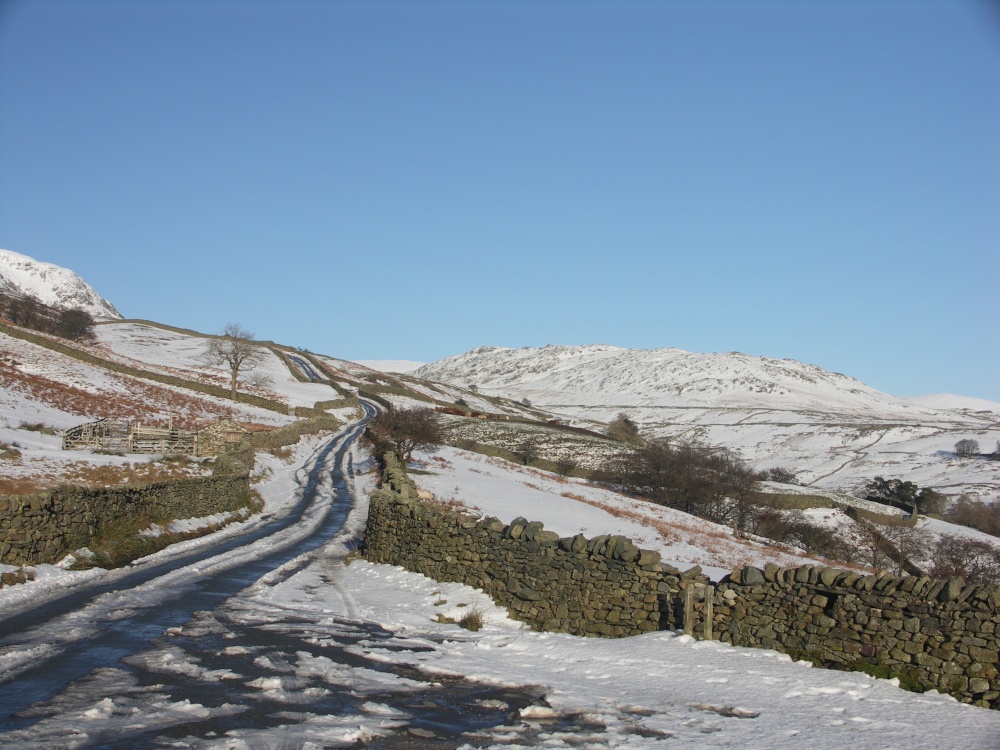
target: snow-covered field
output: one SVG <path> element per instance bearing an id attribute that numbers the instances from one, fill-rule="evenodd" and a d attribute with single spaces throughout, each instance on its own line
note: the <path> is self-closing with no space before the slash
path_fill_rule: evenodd
<path id="1" fill-rule="evenodd" d="M 492 698 L 468 709 L 494 711 L 497 719 L 457 740 L 467 748 L 659 748 L 663 747 L 836 748 L 997 748 L 1000 713 L 963 705 L 944 695 L 905 693 L 890 681 L 812 668 L 771 651 L 736 648 L 665 632 L 614 641 L 532 632 L 490 602 L 483 592 L 347 557 L 363 530 L 373 474 L 358 476 L 354 509 L 343 532 L 331 543 L 254 584 L 219 607 L 170 632 L 122 666 L 92 674 L 36 713 L 32 726 L 0 734 L 0 748 L 91 747 L 170 727 L 173 746 L 221 749 L 351 747 L 393 734 L 416 748 L 444 732 L 429 720 L 441 696 L 461 678 L 510 691 L 524 700 Z M 563 394 L 471 372 L 443 388 L 405 382 L 432 397 L 464 398 L 473 409 L 498 409 L 485 395 L 524 397 L 587 425 L 626 410 L 645 428 L 664 434 L 688 434 L 737 448 L 760 468 L 786 465 L 814 488 L 846 488 L 878 473 L 987 499 L 997 497 L 999 465 L 951 457 L 953 442 L 971 436 L 989 451 L 1000 434 L 990 409 L 960 411 L 885 402 L 880 395 L 858 387 L 870 410 L 852 412 L 851 399 L 840 393 L 835 409 L 818 397 L 826 386 L 851 380 L 771 361 L 741 384 L 751 390 L 792 377 L 779 408 L 766 408 L 725 395 L 725 369 L 712 382 L 687 383 L 701 401 L 694 406 L 647 400 L 619 402 L 617 381 L 568 378 Z M 541 521 L 560 535 L 624 534 L 682 570 L 697 564 L 714 577 L 745 563 L 795 565 L 810 559 L 798 551 L 734 539 L 729 529 L 575 481 L 450 448 L 418 456 L 425 473 L 413 475 L 419 486 L 476 514 Z M 88 411 L 96 404 L 114 403 L 164 416 L 168 411 L 197 419 L 226 414 L 248 423 L 284 424 L 289 416 L 119 375 L 7 336 L 0 337 L 0 443 L 18 443 L 20 458 L 0 459 L 3 472 L 45 472 L 79 459 L 95 465 L 123 463 L 128 457 L 62 453 L 56 436 L 29 427 L 40 424 L 60 430 L 104 413 Z M 205 339 L 135 322 L 99 325 L 100 350 L 134 366 L 218 382 L 228 374 L 203 362 Z M 302 492 L 304 471 L 320 442 L 308 438 L 285 460 L 263 453 L 257 457 L 265 512 L 216 533 L 229 536 L 287 512 Z M 36 581 L 0 588 L 0 609 L 8 613 L 97 578 L 109 580 L 123 573 L 34 565 Z M 48 648 L 68 648 L 88 630 L 83 618 L 70 618 L 24 651 L 0 653 L 0 685 Z M 270 353 L 262 371 L 272 379 L 269 390 L 292 406 L 339 398 L 335 388 L 296 381 L 281 358 Z M 148 587 L 99 602 L 97 609 L 106 614 L 148 606 L 161 592 Z M 269 727 L 240 728 L 239 715 L 267 704 L 279 706 Z M 372 376 L 364 365 L 322 358 L 348 381 Z M 168 548 L 133 567 L 161 562 L 207 543 L 202 538 Z M 482 611 L 486 626 L 474 633 L 440 620 L 456 620 L 472 608 Z M 340 710 L 312 710 L 315 702 L 340 690 L 354 699 Z M 837 527 L 845 518 L 836 509 L 808 510 L 811 520 Z M 223 724 L 219 732 L 185 736 L 182 727 L 198 722 Z M 931 534 L 962 533 L 961 528 L 935 521 L 926 525 Z M 239 684 L 242 702 L 212 701 Z M 371 463 L 355 450 L 354 465 L 362 470 Z M 139 684 L 133 669 L 158 677 Z M 194 689 L 179 698 L 175 683 Z M 185 528 L 209 521 L 190 518 Z"/>
<path id="2" fill-rule="evenodd" d="M 396 634 L 394 647 L 361 646 L 363 654 L 389 664 L 407 664 L 428 672 L 503 685 L 537 685 L 542 699 L 519 710 L 509 724 L 468 736 L 462 748 L 582 747 L 587 748 L 733 747 L 768 748 L 996 748 L 1000 714 L 963 705 L 944 695 L 906 693 L 893 682 L 858 674 L 819 670 L 772 651 L 737 648 L 672 633 L 655 633 L 626 639 L 608 640 L 532 632 L 510 618 L 481 592 L 455 583 L 440 583 L 398 568 L 357 560 L 344 567 L 334 563 L 311 566 L 277 587 L 256 586 L 246 610 L 265 604 L 269 616 L 284 620 L 318 618 L 346 608 L 353 616 L 373 621 Z M 656 536 L 644 522 L 618 513 L 632 504 L 598 490 L 571 485 L 573 494 L 612 508 L 611 512 L 565 496 L 567 484 L 540 473 L 448 448 L 420 458 L 431 474 L 415 474 L 417 484 L 447 500 L 454 494 L 476 511 L 509 519 L 521 514 L 563 534 L 623 533 L 685 567 L 705 552 L 686 542 L 672 543 Z M 482 610 L 486 626 L 475 634 L 437 621 L 441 617 L 458 619 L 471 608 Z M 363 715 L 349 729 L 370 735 L 392 730 Z M 295 674 L 310 675 L 308 659 L 301 658 Z M 656 520 L 676 521 L 667 509 L 657 509 Z M 712 535 L 711 523 L 691 534 Z M 416 642 L 426 651 L 401 647 Z M 393 717 L 404 725 L 410 716 Z M 800 562 L 789 555 L 780 562 Z"/>
<path id="3" fill-rule="evenodd" d="M 747 565 L 763 566 L 767 561 L 790 567 L 819 561 L 794 550 L 736 539 L 729 528 L 665 507 L 634 499 L 575 480 L 512 464 L 502 460 L 442 446 L 432 454 L 418 454 L 422 472 L 411 475 L 418 487 L 432 493 L 437 500 L 447 503 L 457 503 L 476 515 L 496 517 L 507 523 L 519 516 L 544 523 L 545 528 L 565 537 L 583 533 L 587 538 L 610 533 L 626 535 L 639 547 L 660 552 L 664 562 L 684 570 L 699 564 L 706 573 L 716 578 L 729 573 L 733 567 Z"/>

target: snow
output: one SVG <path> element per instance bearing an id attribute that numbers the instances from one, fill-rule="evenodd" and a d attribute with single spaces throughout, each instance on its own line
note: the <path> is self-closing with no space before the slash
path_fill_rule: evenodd
<path id="1" fill-rule="evenodd" d="M 906 400 L 919 406 L 928 408 L 975 411 L 987 411 L 1000 414 L 1000 403 L 984 399 L 948 394 L 930 394 L 921 396 L 907 397 Z"/>
<path id="2" fill-rule="evenodd" d="M 546 528 L 564 537 L 582 534 L 588 538 L 610 533 L 625 535 L 639 547 L 660 552 L 663 562 L 684 570 L 699 564 L 705 573 L 717 579 L 727 574 L 736 566 L 751 565 L 762 567 L 767 561 L 790 567 L 819 561 L 794 550 L 785 551 L 773 546 L 736 539 L 729 528 L 671 509 L 540 471 L 514 465 L 506 461 L 443 446 L 432 454 L 417 453 L 422 470 L 430 473 L 412 473 L 418 487 L 445 503 L 453 502 L 482 517 L 496 517 L 508 524 L 518 516 L 543 523 Z"/>
<path id="3" fill-rule="evenodd" d="M 119 357 L 126 358 L 134 365 L 146 368 L 152 367 L 168 374 L 178 374 L 197 380 L 209 379 L 214 382 L 228 386 L 230 371 L 225 365 L 211 364 L 205 359 L 210 338 L 142 323 L 125 322 L 100 325 L 96 330 L 100 343 Z M 342 396 L 328 384 L 300 382 L 294 377 L 285 361 L 266 346 L 260 346 L 261 362 L 249 375 L 264 376 L 268 384 L 265 389 L 292 406 L 312 407 L 317 401 L 335 400 Z"/>
<path id="4" fill-rule="evenodd" d="M 195 549 L 221 537 L 227 537 L 246 532 L 274 519 L 284 517 L 300 498 L 306 470 L 324 439 L 320 436 L 306 436 L 294 448 L 290 459 L 281 459 L 265 452 L 256 453 L 255 475 L 266 478 L 255 487 L 266 505 L 261 513 L 246 520 L 231 523 L 223 529 L 210 535 L 178 543 L 132 564 L 133 569 L 138 565 L 160 562 Z M 35 573 L 36 581 L 0 588 L 0 610 L 8 612 L 37 600 L 57 595 L 84 582 L 102 576 L 112 579 L 122 573 L 98 568 L 81 571 L 70 571 L 59 565 L 44 564 L 24 568 Z M 198 519 L 179 519 L 171 523 L 172 530 L 182 531 L 200 527 L 216 521 L 217 516 Z M 0 564 L 0 572 L 18 570 L 13 566 Z M 0 656 L 0 678 L 3 671 L 3 660 Z M 122 459 L 115 456 L 102 456 L 107 459 Z"/>
<path id="5" fill-rule="evenodd" d="M 272 425 L 289 423 L 293 418 L 273 411 L 199 393 L 175 386 L 151 382 L 116 373 L 107 368 L 81 361 L 35 344 L 0 333 L 0 350 L 18 375 L 14 386 L 0 390 L 0 422 L 10 425 L 21 422 L 42 422 L 61 430 L 102 416 L 117 416 L 112 413 L 116 402 L 139 398 L 147 407 L 150 418 L 164 416 L 168 412 L 181 413 L 195 409 L 200 413 L 190 415 L 196 417 L 231 413 L 238 421 Z M 53 398 L 33 395 L 30 383 L 22 384 L 21 379 L 27 380 L 29 376 L 37 376 L 94 397 L 75 409 L 61 409 L 52 404 Z M 99 333 L 104 329 L 118 324 L 96 327 Z"/>
<path id="6" fill-rule="evenodd" d="M 475 633 L 436 623 L 435 600 L 464 601 L 484 606 L 481 593 L 458 584 L 439 584 L 396 567 L 354 562 L 337 573 L 338 584 L 357 602 L 364 617 L 392 625 L 398 635 L 427 640 L 449 637 L 429 655 L 386 650 L 378 655 L 386 661 L 403 662 L 444 675 L 456 675 L 497 684 L 532 684 L 542 686 L 548 706 L 533 706 L 521 713 L 522 723 L 489 731 L 465 747 L 626 747 L 638 750 L 678 745 L 694 747 L 805 748 L 995 748 L 1000 714 L 965 706 L 944 695 L 905 693 L 892 682 L 862 675 L 816 669 L 773 651 L 740 648 L 666 632 L 613 640 L 531 632 L 506 619 L 504 611 L 491 606 L 486 612 L 487 626 Z M 591 729 L 565 728 L 556 720 L 585 717 Z M 309 605 L 299 602 L 299 614 Z"/>
<path id="7" fill-rule="evenodd" d="M 738 648 L 664 631 L 616 641 L 528 631 L 481 592 L 455 583 L 440 583 L 402 569 L 348 558 L 364 528 L 373 474 L 358 475 L 354 488 L 356 503 L 342 532 L 327 545 L 267 575 L 211 613 L 201 613 L 122 665 L 97 671 L 56 697 L 53 711 L 24 731 L 0 734 L 0 745 L 27 748 L 100 746 L 136 732 L 170 728 L 175 738 L 191 720 L 218 720 L 252 710 L 265 699 L 288 707 L 282 726 L 232 729 L 223 735 L 185 738 L 176 742 L 199 748 L 338 747 L 408 732 L 407 742 L 420 746 L 419 708 L 399 708 L 392 697 L 429 690 L 427 681 L 375 669 L 379 665 L 408 666 L 442 683 L 461 678 L 538 693 L 538 700 L 510 712 L 511 719 L 462 738 L 466 748 L 572 747 L 649 749 L 669 746 L 775 748 L 996 748 L 1000 713 L 966 706 L 945 695 L 905 693 L 892 681 L 812 668 L 773 651 Z M 949 452 L 955 441 L 968 436 L 989 447 L 1000 434 L 995 418 L 904 403 L 845 378 L 784 361 L 725 354 L 700 361 L 708 375 L 679 381 L 659 406 L 652 395 L 698 362 L 680 350 L 659 350 L 648 370 L 636 354 L 622 367 L 617 347 L 587 347 L 583 353 L 552 346 L 526 386 L 516 371 L 470 370 L 454 382 L 541 401 L 580 421 L 612 417 L 630 403 L 644 403 L 635 413 L 647 429 L 691 431 L 720 444 L 731 444 L 762 465 L 795 467 L 812 492 L 906 469 L 907 478 L 960 491 L 979 485 L 981 497 L 996 497 L 998 464 L 956 460 Z M 734 539 L 726 528 L 568 479 L 449 448 L 417 455 L 426 474 L 413 474 L 419 487 L 480 515 L 537 520 L 561 535 L 623 534 L 681 569 L 697 564 L 715 578 L 744 563 L 795 565 L 810 559 L 798 551 Z M 179 570 L 146 585 L 104 597 L 71 616 L 47 624 L 18 643 L 0 643 L 0 683 L 49 656 L 69 650 L 102 624 L 153 604 L 212 570 L 234 567 L 288 544 L 319 523 L 333 493 L 329 479 L 320 484 L 321 501 L 302 523 L 255 544 Z M 199 360 L 206 338 L 137 323 L 99 325 L 102 345 L 116 357 L 166 371 L 226 376 Z M 65 461 L 56 437 L 25 429 L 21 422 L 43 422 L 61 429 L 84 420 L 15 388 L 0 389 L 0 441 L 20 443 L 24 462 Z M 318 459 L 322 438 L 305 439 L 289 460 L 258 454 L 263 514 L 230 524 L 211 538 L 236 534 L 287 514 L 301 496 L 307 471 Z M 3 354 L 16 358 L 21 369 L 112 399 L 130 386 L 112 373 L 3 336 Z M 0 588 L 0 610 L 11 613 L 95 579 L 113 581 L 122 571 L 69 571 L 54 565 L 33 566 L 36 581 Z M 294 406 L 337 397 L 329 386 L 297 382 L 279 357 L 272 355 L 264 369 L 274 378 L 273 390 Z M 201 629 L 222 634 L 221 656 L 245 655 L 259 673 L 209 665 L 184 646 Z M 164 685 L 174 678 L 197 682 L 205 696 L 236 682 L 259 697 L 239 705 L 178 696 Z M 297 650 L 286 652 L 241 642 L 226 626 L 258 626 L 274 637 L 301 636 Z M 325 714 L 307 711 L 307 701 L 338 690 L 362 697 L 357 709 Z M 133 568 L 161 563 L 209 542 L 204 538 L 183 542 L 133 564 Z M 473 609 L 483 613 L 486 626 L 475 634 L 450 623 Z M 289 421 L 283 416 L 233 404 L 241 417 L 264 423 Z M 835 527 L 844 521 L 839 510 L 806 510 L 809 518 Z M 364 365 L 323 358 L 346 375 L 370 374 Z M 764 407 L 753 390 L 770 383 L 782 400 Z M 334 660 L 328 650 L 338 643 L 367 666 Z M 925 525 L 933 533 L 978 533 L 933 520 Z M 600 378 L 571 366 L 580 357 L 601 367 Z M 129 666 L 159 675 L 154 684 L 136 679 Z M 356 446 L 353 465 L 361 472 L 371 464 Z M 472 401 L 471 393 L 454 385 L 443 392 Z M 388 639 L 365 639 L 365 631 L 388 630 Z M 92 462 L 121 462 L 123 457 L 87 455 Z M 506 350 L 482 349 L 476 357 L 501 356 Z M 698 408 L 678 405 L 690 394 Z M 182 528 L 206 522 L 190 518 Z"/>
<path id="8" fill-rule="evenodd" d="M 611 640 L 533 632 L 511 619 L 482 592 L 456 583 L 439 583 L 399 568 L 356 560 L 325 572 L 334 585 L 323 588 L 319 561 L 274 588 L 257 587 L 246 609 L 268 607 L 302 618 L 319 618 L 340 610 L 393 630 L 400 642 L 418 642 L 423 650 L 366 648 L 366 654 L 388 663 L 401 663 L 444 676 L 458 676 L 497 685 L 534 685 L 543 689 L 545 702 L 520 711 L 520 721 L 472 736 L 463 747 L 624 747 L 642 750 L 664 746 L 664 741 L 691 747 L 742 746 L 752 748 L 933 748 L 945 746 L 993 748 L 1000 721 L 998 713 L 966 706 L 945 695 L 905 693 L 893 681 L 879 680 L 860 674 L 818 670 L 773 651 L 738 648 L 668 632 Z M 472 607 L 483 611 L 486 625 L 475 633 L 437 622 L 439 615 L 455 618 Z"/>
<path id="9" fill-rule="evenodd" d="M 924 410 L 869 387 L 852 378 L 795 361 L 751 356 L 734 352 L 723 354 L 698 354 L 674 348 L 639 350 L 602 345 L 509 349 L 483 348 L 432 363 L 412 373 L 418 377 L 474 383 L 495 392 L 509 387 L 541 404 L 564 403 L 594 406 L 628 406 L 640 403 L 650 406 L 683 406 L 756 408 L 766 401 L 767 408 L 814 409 L 849 412 L 862 408 L 885 415 L 906 416 L 925 414 Z"/>

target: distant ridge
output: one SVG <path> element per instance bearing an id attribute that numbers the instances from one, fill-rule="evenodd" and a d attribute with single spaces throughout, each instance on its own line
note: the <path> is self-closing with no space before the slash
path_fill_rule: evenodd
<path id="1" fill-rule="evenodd" d="M 930 394 L 921 396 L 909 397 L 905 400 L 920 406 L 938 409 L 947 409 L 963 411 L 989 411 L 1000 414 L 1000 402 L 951 394 Z"/>

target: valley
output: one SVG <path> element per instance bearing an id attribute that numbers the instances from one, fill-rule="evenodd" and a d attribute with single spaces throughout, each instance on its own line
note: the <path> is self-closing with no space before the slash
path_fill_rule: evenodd
<path id="1" fill-rule="evenodd" d="M 0 565 L 4 574 L 31 573 L 25 582 L 0 587 L 0 686 L 13 713 L 0 721 L 0 744 L 40 749 L 69 739 L 79 746 L 158 747 L 176 743 L 205 748 L 363 745 L 373 747 L 621 746 L 646 750 L 676 739 L 698 746 L 705 736 L 750 746 L 797 747 L 837 748 L 852 743 L 959 738 L 967 748 L 990 747 L 998 727 L 996 713 L 966 706 L 943 694 L 902 692 L 892 680 L 816 669 L 773 651 L 737 648 L 667 630 L 613 641 L 530 631 L 480 591 L 359 559 L 369 496 L 378 481 L 369 447 L 346 445 L 364 411 L 432 408 L 448 444 L 417 452 L 409 470 L 429 502 L 507 523 L 522 515 L 562 537 L 622 534 L 682 572 L 693 567 L 718 582 L 739 566 L 831 565 L 816 553 L 627 495 L 585 477 L 634 448 L 608 436 L 608 424 L 624 411 L 646 438 L 692 439 L 733 449 L 754 469 L 787 468 L 799 484 L 762 482 L 763 492 L 794 500 L 794 515 L 850 539 L 853 509 L 884 516 L 901 513 L 856 496 L 874 475 L 899 477 L 983 504 L 998 499 L 998 462 L 953 455 L 958 439 L 975 439 L 987 450 L 1000 435 L 1000 413 L 984 402 L 975 409 L 910 403 L 809 365 L 736 355 L 697 355 L 674 349 L 646 352 L 602 346 L 509 350 L 487 347 L 403 373 L 385 372 L 332 356 L 260 340 L 256 365 L 240 374 L 236 401 L 228 396 L 230 370 L 207 356 L 216 335 L 112 316 L 95 323 L 91 340 L 70 341 L 0 320 L 0 466 L 8 495 L 41 491 L 61 483 L 135 483 L 205 474 L 212 462 L 61 448 L 61 431 L 106 415 L 194 429 L 222 418 L 234 420 L 259 442 L 251 483 L 263 500 L 263 512 L 116 569 L 77 569 L 80 549 L 55 564 Z M 339 514 L 344 528 L 306 551 L 286 542 L 241 544 L 272 523 L 287 524 L 310 492 L 318 509 L 304 513 L 306 527 L 319 528 Z M 266 444 L 267 432 L 321 418 L 338 425 L 284 446 Z M 160 603 L 217 580 L 219 596 L 159 618 Z M 956 534 L 994 546 L 993 537 L 937 519 L 919 522 L 933 539 Z M 75 649 L 85 655 L 93 638 L 105 656 L 68 658 L 54 683 L 43 667 Z M 472 633 L 455 624 L 472 610 L 483 615 L 484 629 Z M 170 528 L 203 528 L 211 519 L 165 519 Z M 57 613 L 49 608 L 82 596 L 86 604 Z M 319 457 L 332 442 L 339 446 L 336 460 Z M 229 562 L 213 559 L 218 545 L 229 547 Z M 162 568 L 163 579 L 130 578 Z"/>

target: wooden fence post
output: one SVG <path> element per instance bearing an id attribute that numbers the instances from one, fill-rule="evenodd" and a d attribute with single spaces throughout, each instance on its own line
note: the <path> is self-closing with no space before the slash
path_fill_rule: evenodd
<path id="1" fill-rule="evenodd" d="M 713 586 L 706 584 L 704 588 L 705 592 L 705 618 L 703 626 L 703 636 L 705 640 L 713 640 L 713 621 L 714 617 L 713 610 L 714 588 Z"/>
<path id="2" fill-rule="evenodd" d="M 689 635 L 693 635 L 694 618 L 693 603 L 693 586 L 689 583 L 685 585 L 683 624 L 685 634 Z"/>

